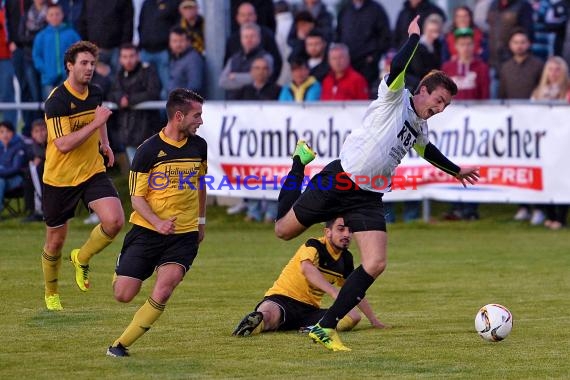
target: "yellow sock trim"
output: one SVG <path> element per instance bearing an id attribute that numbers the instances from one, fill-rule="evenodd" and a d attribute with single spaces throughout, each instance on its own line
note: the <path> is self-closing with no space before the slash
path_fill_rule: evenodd
<path id="1" fill-rule="evenodd" d="M 53 253 L 48 253 L 44 250 L 42 253 L 42 259 L 41 257 L 43 276 L 44 274 L 45 292 L 45 296 L 50 296 L 58 293 L 58 279 L 59 269 L 61 265 L 61 252 Z"/>
<path id="2" fill-rule="evenodd" d="M 90 259 L 95 255 L 101 251 L 110 244 L 113 240 L 102 228 L 101 224 L 96 225 L 91 232 L 89 237 L 85 243 L 80 249 L 78 256 L 78 260 L 80 264 L 85 265 L 89 264 Z"/>
<path id="3" fill-rule="evenodd" d="M 147 331 L 150 329 L 154 322 L 158 319 L 165 309 L 166 304 L 159 304 L 150 297 L 149 297 L 143 305 L 135 314 L 132 321 L 123 333 L 113 344 L 113 346 L 117 346 L 120 342 L 125 347 L 129 347 Z"/>
<path id="4" fill-rule="evenodd" d="M 341 319 L 338 323 L 336 329 L 338 331 L 348 331 L 353 329 L 356 325 L 356 324 L 352 318 L 348 315 L 347 315 Z"/>

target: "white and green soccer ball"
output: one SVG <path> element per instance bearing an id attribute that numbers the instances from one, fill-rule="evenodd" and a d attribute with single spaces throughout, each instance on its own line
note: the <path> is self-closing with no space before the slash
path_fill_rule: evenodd
<path id="1" fill-rule="evenodd" d="M 499 304 L 487 304 L 478 311 L 475 318 L 475 328 L 478 334 L 486 341 L 495 342 L 505 339 L 511 331 L 513 326 L 513 318 L 511 312 L 506 307 Z"/>

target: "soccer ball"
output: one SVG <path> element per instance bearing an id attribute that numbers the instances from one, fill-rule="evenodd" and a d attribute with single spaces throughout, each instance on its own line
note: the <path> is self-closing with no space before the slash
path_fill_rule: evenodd
<path id="1" fill-rule="evenodd" d="M 486 341 L 495 342 L 505 339 L 511 331 L 513 324 L 513 318 L 511 312 L 506 307 L 499 304 L 488 304 L 481 308 L 476 315 L 475 320 L 475 328 L 478 334 Z"/>

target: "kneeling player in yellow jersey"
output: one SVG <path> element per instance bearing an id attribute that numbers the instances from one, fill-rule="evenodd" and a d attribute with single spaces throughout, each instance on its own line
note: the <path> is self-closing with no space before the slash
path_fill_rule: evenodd
<path id="1" fill-rule="evenodd" d="M 354 269 L 353 257 L 348 248 L 352 235 L 350 229 L 345 225 L 342 216 L 327 222 L 324 231 L 324 236 L 318 239 L 311 238 L 304 244 L 299 249 L 283 270 L 271 288 L 266 292 L 265 297 L 257 306 L 254 311 L 245 316 L 235 329 L 232 335 L 241 336 L 246 336 L 267 331 L 284 330 L 295 330 L 316 324 L 327 310 L 320 308 L 322 299 L 325 293 L 336 299 L 339 289 L 333 285 L 342 286 L 347 278 Z M 359 312 L 354 308 L 343 319 L 338 322 L 337 331 L 351 330 L 361 319 Z M 367 300 L 363 298 L 358 306 L 374 327 L 380 328 L 386 327 L 374 314 Z M 346 349 L 339 346 L 338 350 Z"/>

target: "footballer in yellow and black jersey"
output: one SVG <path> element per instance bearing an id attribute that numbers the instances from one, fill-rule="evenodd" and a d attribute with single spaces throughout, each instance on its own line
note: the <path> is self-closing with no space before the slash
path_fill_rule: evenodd
<path id="1" fill-rule="evenodd" d="M 138 148 L 133 161 L 129 179 L 130 196 L 142 196 L 157 216 L 162 219 L 176 217 L 176 233 L 184 233 L 198 230 L 198 200 L 200 185 L 200 178 L 207 173 L 207 143 L 202 137 L 195 135 L 179 141 L 171 140 L 162 131 L 148 139 Z M 155 227 L 140 215 L 137 211 L 133 211 L 129 220 L 134 224 L 156 231 Z"/>
<path id="2" fill-rule="evenodd" d="M 318 239 L 310 239 L 298 249 L 296 253 L 282 271 L 280 275 L 271 288 L 266 292 L 265 296 L 278 295 L 286 296 L 296 300 L 319 308 L 324 294 L 324 291 L 311 284 L 305 276 L 301 268 L 301 262 L 305 260 L 310 260 L 328 282 L 341 288 L 346 279 L 354 269 L 353 257 L 350 251 L 346 249 L 340 250 L 331 245 L 324 236 Z"/>
<path id="3" fill-rule="evenodd" d="M 55 88 L 51 93 L 45 103 L 45 117 L 48 133 L 48 138 L 46 152 L 46 158 L 43 179 L 46 184 L 57 187 L 63 187 L 76 186 L 86 181 L 97 173 L 105 172 L 104 160 L 99 151 L 99 144 L 100 138 L 99 133 L 93 133 L 78 147 L 66 153 L 61 152 L 54 144 L 54 140 L 83 128 L 94 120 L 96 107 L 102 104 L 103 96 L 102 91 L 98 86 L 88 85 L 85 93 L 79 93 L 72 88 L 67 80 L 61 85 Z"/>

